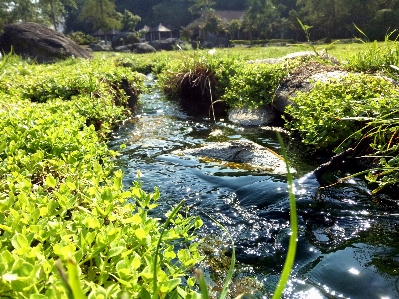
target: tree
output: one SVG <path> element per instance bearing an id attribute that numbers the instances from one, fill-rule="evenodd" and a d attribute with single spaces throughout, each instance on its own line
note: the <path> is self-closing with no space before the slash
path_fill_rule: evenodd
<path id="1" fill-rule="evenodd" d="M 254 35 L 258 37 L 267 38 L 271 32 L 273 23 L 277 21 L 279 17 L 278 11 L 273 3 L 269 0 L 249 0 L 249 7 L 244 16 L 243 27 L 245 31 L 249 33 L 251 40 Z"/>
<path id="2" fill-rule="evenodd" d="M 140 16 L 135 15 L 129 11 L 125 9 L 124 13 L 122 17 L 121 24 L 121 30 L 130 32 L 134 32 L 137 24 L 141 19 Z"/>
<path id="3" fill-rule="evenodd" d="M 119 29 L 121 25 L 119 19 L 118 13 L 115 9 L 115 4 L 110 0 L 88 0 L 83 7 L 81 12 L 79 15 L 80 20 L 90 24 L 93 31 L 99 29 L 109 30 L 110 29 Z"/>
<path id="4" fill-rule="evenodd" d="M 60 23 L 64 21 L 67 16 L 66 6 L 72 7 L 76 7 L 76 3 L 75 0 L 39 0 L 38 3 L 43 20 L 44 19 L 50 21 L 54 28 L 54 31 L 58 29 Z"/>
<path id="5" fill-rule="evenodd" d="M 236 37 L 239 38 L 239 32 L 241 28 L 242 24 L 242 22 L 238 20 L 233 20 L 229 22 L 226 27 L 229 34 L 231 40 Z"/>
<path id="6" fill-rule="evenodd" d="M 297 4 L 304 15 L 306 15 L 306 19 L 304 21 L 312 25 L 321 33 L 325 36 L 326 42 L 330 42 L 338 28 L 339 25 L 340 27 L 343 23 L 344 16 L 350 15 L 350 4 L 345 0 L 298 0 Z"/>
<path id="7" fill-rule="evenodd" d="M 193 4 L 189 7 L 189 11 L 194 14 L 201 14 L 205 13 L 210 9 L 216 4 L 216 2 L 211 0 L 188 0 Z"/>
<path id="8" fill-rule="evenodd" d="M 153 7 L 153 19 L 157 20 L 157 23 L 161 23 L 175 28 L 179 28 L 188 24 L 193 21 L 193 17 L 189 11 L 189 0 L 165 0 L 158 4 Z"/>

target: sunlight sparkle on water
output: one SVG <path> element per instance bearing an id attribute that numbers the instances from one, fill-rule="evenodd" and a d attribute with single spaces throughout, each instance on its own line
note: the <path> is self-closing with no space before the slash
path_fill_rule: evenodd
<path id="1" fill-rule="evenodd" d="M 348 270 L 351 274 L 358 275 L 360 274 L 359 270 L 358 270 L 354 268 L 351 268 Z"/>

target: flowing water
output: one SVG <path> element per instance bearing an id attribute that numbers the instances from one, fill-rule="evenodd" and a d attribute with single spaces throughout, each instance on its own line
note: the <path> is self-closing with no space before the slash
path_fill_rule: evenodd
<path id="1" fill-rule="evenodd" d="M 141 97 L 142 105 L 137 109 L 137 114 L 114 132 L 110 147 L 122 152 L 117 165 L 125 172 L 124 184 L 128 187 L 137 177 L 137 171 L 140 170 L 144 190 L 150 192 L 157 186 L 162 193 L 155 213 L 161 216 L 185 197 L 186 201 L 185 211 L 190 215 L 200 215 L 205 223 L 198 236 L 208 242 L 204 250 L 210 257 L 207 265 L 208 283 L 218 285 L 218 272 L 223 277 L 223 264 L 230 252 L 229 239 L 217 225 L 204 214 L 210 215 L 227 228 L 234 240 L 238 263 L 233 289 L 237 295 L 243 291 L 253 291 L 255 298 L 268 298 L 273 291 L 278 280 L 287 250 L 289 235 L 289 203 L 286 177 L 252 172 L 229 165 L 224 165 L 214 162 L 206 162 L 193 158 L 173 156 L 171 151 L 188 147 L 196 147 L 212 141 L 250 140 L 279 152 L 279 145 L 274 132 L 259 128 L 243 128 L 222 120 L 197 119 L 186 115 L 175 103 L 165 101 L 160 93 L 155 91 Z M 298 171 L 294 173 L 299 229 L 298 246 L 294 270 L 283 298 L 399 298 L 399 209 L 396 201 L 385 195 L 373 196 L 362 178 L 354 178 L 320 191 L 318 182 L 311 178 L 306 178 L 306 174 L 318 166 L 316 162 L 302 156 L 300 148 L 287 139 L 287 149 L 292 166 Z M 328 175 L 331 182 L 347 175 L 347 171 L 342 170 Z M 127 144 L 125 149 L 119 150 L 120 144 Z"/>

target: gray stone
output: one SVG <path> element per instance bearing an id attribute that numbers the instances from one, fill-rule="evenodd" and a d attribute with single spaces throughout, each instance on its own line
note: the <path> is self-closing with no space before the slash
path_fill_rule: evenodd
<path id="1" fill-rule="evenodd" d="M 215 159 L 224 163 L 234 163 L 232 166 L 248 170 L 276 174 L 287 174 L 286 165 L 284 159 L 274 152 L 272 150 L 250 141 L 237 140 L 235 141 L 211 143 L 199 148 L 172 151 L 172 154 L 183 156 L 187 155 L 192 156 L 197 156 L 205 158 Z M 291 173 L 296 170 L 290 169 Z"/>
<path id="2" fill-rule="evenodd" d="M 156 49 L 154 47 L 147 43 L 134 43 L 136 44 L 129 45 L 129 47 L 132 52 L 139 53 L 151 53 L 156 52 Z"/>
<path id="3" fill-rule="evenodd" d="M 118 46 L 114 48 L 115 51 L 120 52 L 131 52 L 130 45 L 120 45 L 122 46 Z"/>
<path id="4" fill-rule="evenodd" d="M 229 110 L 228 115 L 229 120 L 234 123 L 244 126 L 256 126 L 269 125 L 273 124 L 278 116 L 275 110 L 270 106 L 265 106 L 259 109 L 239 108 L 234 108 Z"/>
<path id="5" fill-rule="evenodd" d="M 112 50 L 111 46 L 103 43 L 96 43 L 98 44 L 91 43 L 88 47 L 93 51 L 108 51 Z"/>
<path id="6" fill-rule="evenodd" d="M 272 103 L 272 107 L 281 113 L 284 113 L 286 107 L 290 105 L 296 105 L 292 100 L 295 96 L 297 92 L 309 92 L 316 82 L 328 82 L 333 79 L 338 79 L 344 76 L 348 76 L 349 72 L 340 69 L 336 66 L 331 66 L 316 62 L 312 62 L 300 66 L 283 79 L 283 80 L 275 92 L 275 96 Z"/>
<path id="7" fill-rule="evenodd" d="M 91 53 L 78 45 L 73 41 L 62 34 L 43 25 L 28 22 L 26 23 L 12 24 L 4 26 L 4 31 L 0 38 L 0 49 L 7 53 L 11 52 L 11 48 L 17 54 L 25 58 L 30 58 L 35 59 L 39 62 L 50 62 L 71 57 L 80 58 L 91 58 Z"/>
<path id="8" fill-rule="evenodd" d="M 177 38 L 167 38 L 169 39 L 159 40 L 155 40 L 150 42 L 149 44 L 155 48 L 157 50 L 164 50 L 168 51 L 172 50 L 176 50 L 178 49 L 178 45 L 182 43 L 182 41 Z"/>

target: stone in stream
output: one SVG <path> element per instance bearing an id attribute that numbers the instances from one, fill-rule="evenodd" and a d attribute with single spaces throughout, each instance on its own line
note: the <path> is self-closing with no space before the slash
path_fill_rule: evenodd
<path id="1" fill-rule="evenodd" d="M 276 153 L 269 149 L 253 142 L 240 140 L 235 140 L 235 141 L 211 143 L 199 148 L 186 149 L 173 151 L 172 154 L 181 156 L 185 155 L 198 156 L 208 159 L 214 159 L 222 162 L 233 163 L 231 166 L 248 170 L 258 171 L 273 174 L 286 174 L 287 172 L 285 160 Z M 289 171 L 295 172 L 294 168 Z"/>

